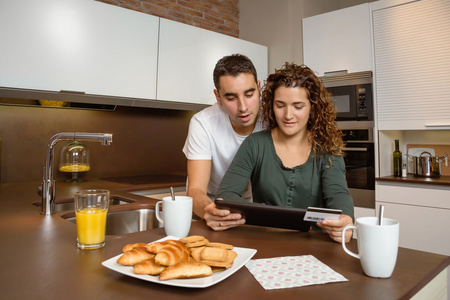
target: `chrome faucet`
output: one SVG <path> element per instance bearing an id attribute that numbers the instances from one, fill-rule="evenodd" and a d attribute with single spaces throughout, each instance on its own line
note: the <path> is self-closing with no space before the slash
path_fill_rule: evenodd
<path id="1" fill-rule="evenodd" d="M 112 141 L 112 133 L 88 133 L 68 132 L 64 132 L 55 134 L 50 140 L 48 144 L 46 162 L 44 169 L 43 181 L 42 186 L 42 207 L 41 214 L 50 215 L 55 213 L 55 182 L 53 179 L 53 149 L 57 142 L 61 140 L 71 140 L 94 141 L 99 141 L 103 145 L 108 146 Z"/>

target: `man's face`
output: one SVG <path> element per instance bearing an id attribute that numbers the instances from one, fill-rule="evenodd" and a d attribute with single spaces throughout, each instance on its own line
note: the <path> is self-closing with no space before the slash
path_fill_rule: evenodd
<path id="1" fill-rule="evenodd" d="M 240 73 L 237 77 L 231 76 L 221 76 L 219 81 L 220 85 L 219 91 L 213 90 L 218 103 L 229 117 L 233 128 L 235 132 L 241 135 L 249 135 L 253 130 L 258 117 L 260 98 L 260 82 L 255 82 L 254 76 L 249 73 Z"/>

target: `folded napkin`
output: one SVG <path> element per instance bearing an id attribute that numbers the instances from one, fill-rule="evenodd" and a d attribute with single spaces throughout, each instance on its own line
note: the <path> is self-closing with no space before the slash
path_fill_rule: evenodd
<path id="1" fill-rule="evenodd" d="M 302 256 L 293 256 L 257 259 L 250 260 L 246 265 L 248 269 L 262 286 L 266 290 L 299 287 L 303 286 L 336 282 L 348 281 L 347 279 L 324 264 L 312 255 L 304 255 Z"/>

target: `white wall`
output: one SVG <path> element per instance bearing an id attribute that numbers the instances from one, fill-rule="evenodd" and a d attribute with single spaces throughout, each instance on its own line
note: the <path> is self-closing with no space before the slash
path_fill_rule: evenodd
<path id="1" fill-rule="evenodd" d="M 302 18 L 319 14 L 372 1 L 362 0 L 239 0 L 239 24 L 240 38 L 246 40 L 263 45 L 268 46 L 269 58 L 268 66 L 269 74 L 279 68 L 286 62 L 293 62 L 299 64 L 303 63 L 303 57 Z"/>

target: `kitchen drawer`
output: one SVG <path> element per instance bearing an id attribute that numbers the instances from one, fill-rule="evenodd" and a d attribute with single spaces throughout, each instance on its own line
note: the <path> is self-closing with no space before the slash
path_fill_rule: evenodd
<path id="1" fill-rule="evenodd" d="M 417 250 L 431 252 L 444 255 L 450 255 L 450 241 L 449 237 L 450 219 L 450 210 L 446 209 L 440 209 L 428 207 L 398 204 L 380 201 L 376 201 L 377 206 L 382 205 L 385 207 L 384 216 L 399 221 L 400 225 L 400 233 L 399 246 Z"/>
<path id="2" fill-rule="evenodd" d="M 376 201 L 380 201 L 393 203 L 427 207 L 438 208 L 450 210 L 450 187 L 417 185 L 410 185 L 402 184 L 401 186 L 397 184 L 382 182 L 384 183 L 376 182 Z"/>

